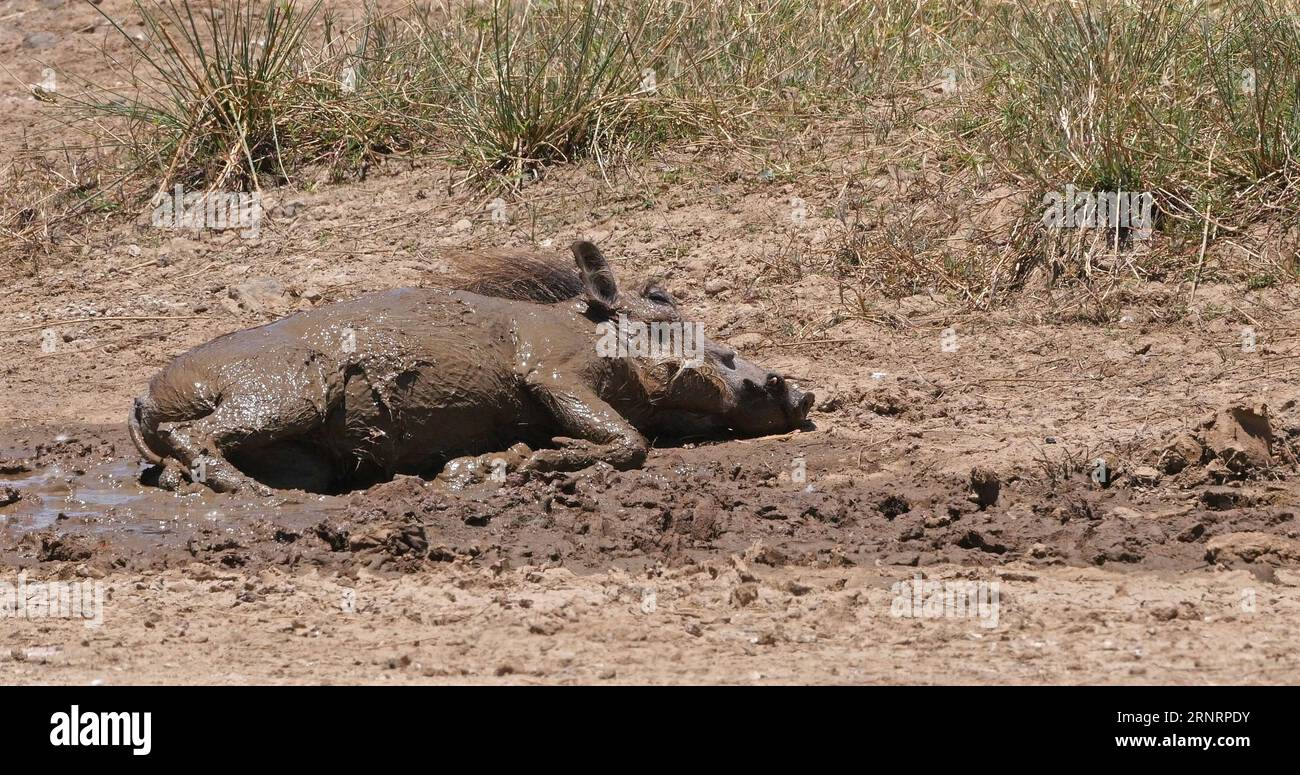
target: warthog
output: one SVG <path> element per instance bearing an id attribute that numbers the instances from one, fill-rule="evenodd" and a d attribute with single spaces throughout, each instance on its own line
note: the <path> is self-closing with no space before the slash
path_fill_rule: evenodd
<path id="1" fill-rule="evenodd" d="M 225 335 L 180 355 L 153 378 L 147 392 L 135 400 L 129 419 L 130 434 L 144 458 L 163 467 L 159 484 L 179 485 L 184 477 L 224 493 L 271 485 L 329 493 L 385 480 L 396 474 L 477 476 L 509 459 L 521 470 L 576 470 L 604 461 L 622 470 L 637 467 L 646 459 L 649 437 L 785 432 L 802 426 L 815 399 L 775 373 L 738 357 L 734 351 L 699 335 L 690 353 L 611 346 L 639 324 L 684 324 L 675 299 L 658 285 L 649 283 L 640 293 L 622 293 L 604 256 L 588 241 L 572 245 L 581 290 L 574 298 L 543 304 L 460 291 L 406 288 L 372 293 L 289 316 L 273 323 Z"/>

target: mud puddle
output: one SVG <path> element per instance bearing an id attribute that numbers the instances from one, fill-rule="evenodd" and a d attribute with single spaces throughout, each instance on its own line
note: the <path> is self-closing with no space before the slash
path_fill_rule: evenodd
<path id="1" fill-rule="evenodd" d="M 29 437 L 50 439 L 35 443 L 9 438 L 0 445 L 0 533 L 4 554 L 19 565 L 52 560 L 96 560 L 100 565 L 166 565 L 215 547 L 234 548 L 264 532 L 258 529 L 272 523 L 287 530 L 304 529 L 334 511 L 342 512 L 347 504 L 328 497 L 289 492 L 276 497 L 233 499 L 197 487 L 186 493 L 172 493 L 141 484 L 140 477 L 145 468 L 125 434 L 115 427 L 56 434 L 35 430 Z"/>
<path id="2" fill-rule="evenodd" d="M 80 473 L 56 466 L 23 474 L 0 475 L 0 487 L 17 493 L 19 498 L 4 516 L 5 525 L 19 531 L 52 527 L 57 520 L 70 519 L 87 522 L 110 521 L 120 508 L 128 507 L 141 501 L 147 494 L 137 483 L 140 467 L 122 460 Z M 121 526 L 128 530 L 145 527 L 126 523 Z"/>
<path id="3" fill-rule="evenodd" d="M 811 567 L 967 565 L 989 567 L 1010 563 L 1185 570 L 1236 559 L 1246 562 L 1300 556 L 1292 481 L 1214 476 L 1226 454 L 1206 448 L 1172 467 L 1162 445 L 1150 450 L 1171 473 L 1115 462 L 1116 476 L 1100 487 L 1086 468 L 1043 475 L 1038 462 L 965 472 L 912 467 L 904 460 L 822 433 L 654 450 L 644 469 L 622 472 L 600 466 L 577 473 L 509 477 L 506 481 L 459 494 L 410 476 L 340 497 L 281 492 L 272 497 L 221 495 L 202 490 L 176 495 L 138 484 L 139 464 L 124 430 L 108 426 L 34 444 L 20 462 L 6 457 L 4 483 L 18 498 L 1 508 L 0 554 L 17 566 L 72 560 L 88 567 L 145 569 L 200 562 L 235 568 L 319 567 L 350 575 L 360 569 L 401 573 L 453 562 L 503 570 L 514 567 L 565 567 L 578 573 L 620 568 L 635 572 L 687 565 L 719 568 L 737 558 L 754 565 Z M 1219 446 L 1238 458 L 1246 441 L 1234 436 Z"/>

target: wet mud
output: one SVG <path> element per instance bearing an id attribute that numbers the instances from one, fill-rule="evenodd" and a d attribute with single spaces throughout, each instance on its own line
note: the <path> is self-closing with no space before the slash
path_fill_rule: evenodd
<path id="1" fill-rule="evenodd" d="M 518 472 L 459 491 L 440 482 L 407 475 L 348 495 L 329 496 L 298 492 L 218 494 L 196 486 L 177 494 L 140 484 L 148 466 L 138 459 L 124 429 L 109 426 L 56 433 L 41 427 L 5 440 L 0 489 L 13 497 L 0 511 L 4 521 L 0 550 L 15 567 L 73 562 L 86 572 L 167 568 L 196 561 L 233 568 L 323 569 L 339 573 L 416 571 L 450 563 L 502 570 L 524 566 L 561 567 L 580 573 L 619 567 L 629 571 L 716 564 L 735 555 L 756 564 L 815 568 L 942 565 L 999 566 L 1011 563 L 1153 569 L 1191 569 L 1210 565 L 1294 562 L 1298 506 L 1283 467 L 1230 469 L 1224 458 L 1244 466 L 1240 442 L 1224 426 L 1236 416 L 1251 428 L 1252 414 L 1227 410 L 1188 433 L 1161 440 L 1145 452 L 1152 465 L 1114 462 L 1107 478 L 1098 476 L 1098 460 L 1049 475 L 1028 465 L 949 474 L 921 468 L 902 474 L 885 470 L 886 459 L 816 430 L 766 438 L 656 448 L 641 469 L 622 472 L 602 464 L 577 472 Z M 1275 421 L 1286 430 L 1268 428 L 1269 460 L 1293 457 L 1298 429 Z M 1235 551 L 1246 535 L 1272 537 L 1263 549 Z"/>

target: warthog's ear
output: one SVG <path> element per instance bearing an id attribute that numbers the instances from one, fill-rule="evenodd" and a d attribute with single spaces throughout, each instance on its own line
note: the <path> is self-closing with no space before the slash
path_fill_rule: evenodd
<path id="1" fill-rule="evenodd" d="M 581 274 L 586 297 L 589 303 L 606 312 L 612 311 L 616 305 L 619 293 L 614 275 L 605 258 L 596 246 L 588 241 L 579 241 L 570 246 Z"/>

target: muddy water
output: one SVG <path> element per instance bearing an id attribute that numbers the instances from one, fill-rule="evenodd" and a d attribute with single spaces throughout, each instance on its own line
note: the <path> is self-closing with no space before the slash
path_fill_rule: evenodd
<path id="1" fill-rule="evenodd" d="M 5 523 L 18 531 L 51 527 L 60 519 L 93 521 L 144 499 L 147 494 L 137 481 L 141 467 L 122 461 L 116 461 L 79 475 L 58 465 L 24 474 L 0 475 L 0 487 L 10 486 L 22 494 L 22 499 L 11 514 L 4 515 Z"/>
<path id="2" fill-rule="evenodd" d="M 0 545 L 19 556 L 35 553 L 40 560 L 45 545 L 57 540 L 80 548 L 73 557 L 53 557 L 49 559 L 87 559 L 86 551 L 110 561 L 127 555 L 143 558 L 146 565 L 195 554 L 195 546 L 234 545 L 253 539 L 259 526 L 273 524 L 289 531 L 300 530 L 346 508 L 345 500 L 300 493 L 282 493 L 274 497 L 233 499 L 196 486 L 186 493 L 173 493 L 140 483 L 148 464 L 140 461 L 122 428 L 86 428 L 73 433 L 36 430 L 29 438 L 48 440 L 35 443 L 7 438 L 0 442 L 0 459 L 8 473 L 0 473 L 0 492 L 10 487 L 20 499 L 0 508 Z"/>

